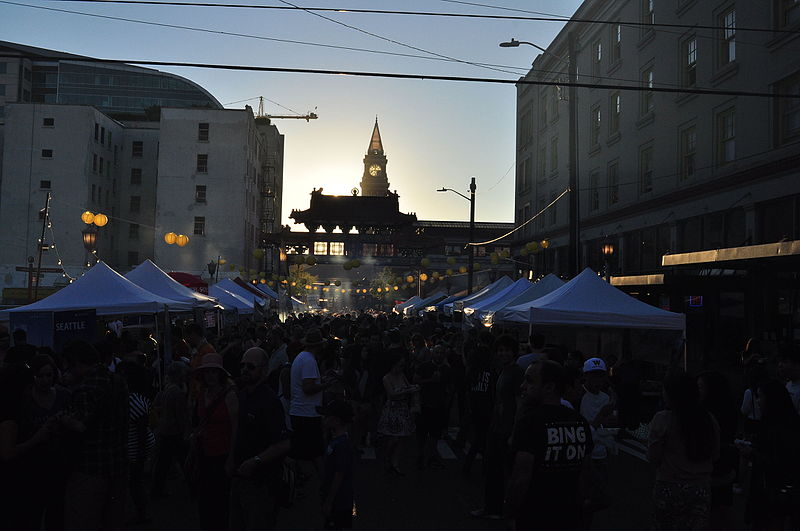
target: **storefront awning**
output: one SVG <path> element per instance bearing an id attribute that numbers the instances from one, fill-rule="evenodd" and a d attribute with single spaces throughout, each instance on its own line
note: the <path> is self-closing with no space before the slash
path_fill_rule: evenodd
<path id="1" fill-rule="evenodd" d="M 794 240 L 767 244 L 719 249 L 687 253 L 669 254 L 662 257 L 662 267 L 690 265 L 729 263 L 734 262 L 792 257 L 800 257 L 800 240 Z"/>
<path id="2" fill-rule="evenodd" d="M 611 277 L 610 281 L 611 285 L 619 287 L 620 286 L 639 286 L 660 285 L 664 285 L 664 274 L 652 274 L 648 275 L 621 276 Z"/>

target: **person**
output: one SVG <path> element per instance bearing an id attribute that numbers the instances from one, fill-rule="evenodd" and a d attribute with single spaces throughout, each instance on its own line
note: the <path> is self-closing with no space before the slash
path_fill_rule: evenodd
<path id="1" fill-rule="evenodd" d="M 472 351 L 467 363 L 466 379 L 468 388 L 468 402 L 471 415 L 472 436 L 469 449 L 465 457 L 462 471 L 465 475 L 469 474 L 474 460 L 478 454 L 484 456 L 489 427 L 492 415 L 492 399 L 494 392 L 495 375 L 492 370 L 492 362 L 493 338 L 490 333 L 486 332 L 479 335 L 478 347 Z"/>
<path id="2" fill-rule="evenodd" d="M 737 441 L 737 447 L 742 454 L 752 462 L 751 486 L 745 513 L 745 520 L 751 523 L 754 531 L 783 530 L 789 519 L 792 529 L 797 529 L 799 516 L 797 487 L 800 483 L 800 457 L 797 452 L 797 442 L 800 438 L 800 421 L 789 393 L 783 384 L 775 380 L 767 380 L 761 382 L 757 387 L 758 400 L 762 415 L 754 441 Z"/>
<path id="3" fill-rule="evenodd" d="M 404 475 L 400 468 L 400 457 L 399 447 L 401 438 L 409 436 L 414 433 L 415 427 L 411 412 L 411 401 L 414 393 L 418 392 L 420 387 L 410 385 L 405 375 L 406 362 L 404 357 L 396 356 L 392 361 L 392 369 L 382 378 L 387 398 L 380 416 L 377 429 L 378 433 L 389 438 L 386 447 L 386 474 Z"/>
<path id="4" fill-rule="evenodd" d="M 323 391 L 332 383 L 330 378 L 321 379 L 318 364 L 318 359 L 326 342 L 317 328 L 308 332 L 303 341 L 304 349 L 292 362 L 290 375 L 291 383 L 290 414 L 292 434 L 292 455 L 296 460 L 311 461 L 317 473 L 321 471 L 321 458 L 324 446 L 321 417 L 315 408 L 322 405 Z"/>
<path id="5" fill-rule="evenodd" d="M 112 531 L 123 529 L 126 503 L 128 478 L 127 446 L 129 401 L 127 384 L 120 375 L 110 372 L 102 362 L 96 349 L 86 341 L 74 340 L 63 349 L 75 386 L 67 416 L 61 419 L 64 426 L 80 435 L 80 445 L 66 489 L 65 504 L 65 529 L 71 531 L 102 529 Z"/>
<path id="6" fill-rule="evenodd" d="M 135 512 L 132 524 L 142 524 L 150 522 L 152 518 L 148 513 L 147 493 L 145 487 L 145 467 L 155 445 L 155 438 L 150 428 L 149 424 L 151 409 L 151 402 L 149 397 L 150 375 L 146 368 L 134 362 L 126 361 L 118 366 L 119 373 L 125 378 L 129 392 L 129 411 L 127 441 L 127 450 L 129 466 L 129 490 Z"/>
<path id="7" fill-rule="evenodd" d="M 336 400 L 318 408 L 319 413 L 323 416 L 323 425 L 329 436 L 329 442 L 325 453 L 324 470 L 321 488 L 322 500 L 322 510 L 325 521 L 323 529 L 332 530 L 352 529 L 354 498 L 353 468 L 354 464 L 354 448 L 347 431 L 347 425 L 352 421 L 353 415 L 352 407 L 346 401 Z"/>
<path id="8" fill-rule="evenodd" d="M 710 522 L 712 531 L 722 531 L 734 528 L 733 515 L 733 483 L 736 476 L 736 471 L 738 456 L 734 443 L 738 422 L 738 414 L 733 396 L 727 378 L 720 372 L 709 371 L 698 375 L 697 382 L 699 398 L 701 406 L 711 413 L 719 425 L 720 433 L 720 458 L 714 462 L 711 478 L 711 499 Z"/>
<path id="9" fill-rule="evenodd" d="M 779 373 L 786 381 L 786 388 L 790 395 L 796 411 L 800 414 L 800 348 L 792 346 L 782 350 L 779 359 Z"/>
<path id="10" fill-rule="evenodd" d="M 156 435 L 157 441 L 151 494 L 152 498 L 159 498 L 165 495 L 165 484 L 170 469 L 173 463 L 183 464 L 186 454 L 186 442 L 190 429 L 190 416 L 188 408 L 188 392 L 187 383 L 189 372 L 189 366 L 182 361 L 174 361 L 167 368 L 166 387 L 157 394 L 154 405 L 158 420 Z"/>
<path id="11" fill-rule="evenodd" d="M 196 463 L 197 482 L 194 486 L 197 502 L 200 528 L 207 531 L 220 531 L 228 528 L 229 482 L 226 472 L 230 467 L 228 461 L 238 418 L 238 400 L 229 376 L 223 365 L 223 358 L 218 353 L 209 353 L 204 356 L 202 364 L 195 371 L 199 386 L 199 393 L 195 401 L 193 429 L 190 439 L 190 459 Z"/>
<path id="12" fill-rule="evenodd" d="M 431 359 L 418 364 L 414 377 L 414 383 L 420 385 L 420 410 L 416 427 L 418 455 L 417 462 L 417 468 L 421 470 L 428 466 L 445 468 L 436 446 L 447 424 L 446 398 L 450 379 L 450 369 L 446 362 L 444 346 L 440 345 L 435 345 L 431 352 Z"/>
<path id="13" fill-rule="evenodd" d="M 239 414 L 229 473 L 232 477 L 230 495 L 230 514 L 229 531 L 265 531 L 274 529 L 277 512 L 277 485 L 281 478 L 283 460 L 290 450 L 290 441 L 284 420 L 283 406 L 267 382 L 268 354 L 258 346 L 245 351 L 241 361 L 241 389 L 239 393 Z"/>
<path id="14" fill-rule="evenodd" d="M 269 342 L 268 346 L 270 350 L 269 365 L 268 364 L 267 374 L 270 375 L 275 372 L 288 363 L 287 344 L 285 334 L 281 328 L 273 328 L 269 335 Z"/>
<path id="15" fill-rule="evenodd" d="M 514 425 L 511 440 L 514 466 L 509 484 L 509 501 L 514 510 L 517 530 L 540 529 L 578 530 L 583 527 L 581 511 L 583 499 L 581 487 L 593 445 L 589 423 L 577 412 L 560 404 L 563 391 L 564 375 L 562 366 L 551 360 L 541 360 L 532 364 L 526 369 L 521 387 L 522 405 Z"/>
<path id="16" fill-rule="evenodd" d="M 7 352 L 5 358 L 5 364 L 25 364 L 29 365 L 33 358 L 37 352 L 36 347 L 27 342 L 27 334 L 25 330 L 17 327 L 13 332 L 12 336 L 14 344 Z"/>
<path id="17" fill-rule="evenodd" d="M 674 369 L 665 377 L 663 393 L 666 409 L 659 412 L 651 420 L 648 438 L 647 458 L 656 468 L 656 480 L 653 493 L 653 530 L 706 530 L 710 523 L 710 506 L 711 502 L 710 483 L 713 464 L 719 457 L 719 427 L 717 421 L 700 403 L 697 382 L 681 369 Z"/>
<path id="18" fill-rule="evenodd" d="M 191 348 L 191 368 L 196 369 L 202 365 L 204 360 L 205 355 L 216 352 L 215 348 L 205 339 L 203 327 L 199 324 L 193 323 L 186 328 L 186 340 Z"/>
<path id="19" fill-rule="evenodd" d="M 472 517 L 495 519 L 502 518 L 504 509 L 507 474 L 510 461 L 508 440 L 512 434 L 517 408 L 517 399 L 525 373 L 515 362 L 518 352 L 519 344 L 516 339 L 509 335 L 505 335 L 498 338 L 495 343 L 496 359 L 500 369 L 494 386 L 494 403 L 486 441 L 484 507 L 471 512 Z"/>
<path id="20" fill-rule="evenodd" d="M 523 371 L 526 370 L 529 365 L 535 362 L 544 359 L 548 359 L 544 349 L 546 340 L 544 334 L 535 333 L 530 335 L 529 342 L 531 351 L 529 353 L 519 356 L 516 362 Z"/>

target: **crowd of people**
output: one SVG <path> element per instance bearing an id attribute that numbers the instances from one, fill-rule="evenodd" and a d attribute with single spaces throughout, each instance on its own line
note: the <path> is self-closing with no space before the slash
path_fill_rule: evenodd
<path id="1" fill-rule="evenodd" d="M 207 531 L 273 529 L 280 511 L 297 497 L 318 496 L 310 487 L 318 485 L 320 529 L 353 528 L 356 460 L 368 453 L 381 458 L 386 478 L 401 481 L 410 464 L 420 470 L 446 468 L 439 447 L 443 439 L 464 452 L 459 474 L 470 476 L 480 455 L 483 462 L 484 502 L 469 513 L 473 518 L 515 521 L 517 529 L 590 530 L 595 515 L 616 502 L 610 486 L 616 472 L 612 456 L 620 438 L 640 438 L 654 470 L 652 529 L 663 530 L 734 529 L 734 496 L 746 493 L 746 520 L 754 530 L 800 529 L 800 460 L 794 446 L 800 438 L 800 350 L 786 347 L 775 364 L 750 344 L 742 358 L 744 388 L 739 401 L 729 374 L 708 371 L 692 376 L 679 367 L 665 367 L 660 412 L 647 411 L 638 386 L 642 375 L 632 357 L 569 352 L 548 343 L 541 333 L 523 338 L 496 330 L 463 330 L 432 318 L 405 318 L 395 314 L 357 313 L 332 316 L 306 314 L 241 323 L 216 333 L 193 323 L 174 325 L 167 349 L 149 337 L 109 331 L 100 342 L 73 341 L 60 352 L 27 344 L 24 331 L 13 331 L 14 346 L 0 332 L 0 510 L 5 528 L 17 530 L 116 530 L 153 519 L 152 500 L 168 496 L 177 470 L 196 503 L 198 526 Z"/>

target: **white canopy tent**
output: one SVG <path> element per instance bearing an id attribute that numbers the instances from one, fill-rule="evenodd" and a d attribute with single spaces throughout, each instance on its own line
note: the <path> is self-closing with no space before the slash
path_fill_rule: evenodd
<path id="1" fill-rule="evenodd" d="M 513 282 L 509 277 L 504 276 L 473 294 L 469 296 L 444 305 L 444 314 L 451 315 L 454 310 L 460 310 L 471 305 L 479 302 L 492 293 L 510 286 Z"/>
<path id="2" fill-rule="evenodd" d="M 664 310 L 639 301 L 607 283 L 588 267 L 568 283 L 533 302 L 508 308 L 511 313 L 512 321 L 529 323 L 533 326 L 540 325 L 565 325 L 616 328 L 638 328 L 654 330 L 672 330 L 685 332 L 685 315 Z"/>
<path id="3" fill-rule="evenodd" d="M 407 306 L 403 309 L 403 313 L 407 315 L 414 315 L 417 311 L 423 310 L 427 307 L 435 304 L 441 300 L 447 297 L 446 293 L 438 291 L 433 294 L 409 306 Z"/>
<path id="4" fill-rule="evenodd" d="M 239 314 L 246 315 L 254 313 L 254 306 L 252 303 L 236 294 L 224 289 L 219 286 L 220 283 L 210 286 L 209 290 L 209 294 L 217 299 L 221 305 L 222 304 L 225 309 L 237 309 Z"/>
<path id="5" fill-rule="evenodd" d="M 214 298 L 197 292 L 179 283 L 162 270 L 158 266 L 148 259 L 123 276 L 138 286 L 167 299 L 189 304 L 195 307 L 211 309 L 218 305 Z"/>
<path id="6" fill-rule="evenodd" d="M 480 318 L 483 313 L 483 309 L 499 301 L 508 300 L 514 298 L 531 287 L 532 283 L 526 279 L 521 278 L 502 289 L 497 290 L 489 294 L 476 302 L 472 302 L 464 307 L 464 314 Z"/>
<path id="7" fill-rule="evenodd" d="M 403 313 L 404 309 L 417 303 L 422 301 L 421 297 L 415 295 L 403 302 L 396 305 L 394 309 L 399 313 Z"/>
<path id="8" fill-rule="evenodd" d="M 48 297 L 34 303 L 0 312 L 0 320 L 7 320 L 10 313 L 21 312 L 50 312 L 89 309 L 95 309 L 98 316 L 113 315 L 153 314 L 165 311 L 192 311 L 193 304 L 164 298 L 141 287 L 122 276 L 103 262 L 98 262 L 81 277 Z"/>
<path id="9" fill-rule="evenodd" d="M 529 303 L 563 286 L 565 282 L 551 273 L 539 280 L 528 286 L 526 290 L 514 297 L 500 300 L 481 308 L 481 313 L 485 322 L 490 324 L 509 320 L 508 317 L 512 307 Z"/>
<path id="10" fill-rule="evenodd" d="M 265 293 L 264 297 L 260 297 L 230 279 L 226 278 L 213 285 L 235 295 L 248 302 L 252 311 L 255 302 L 258 302 L 261 306 L 266 304 L 267 295 Z"/>

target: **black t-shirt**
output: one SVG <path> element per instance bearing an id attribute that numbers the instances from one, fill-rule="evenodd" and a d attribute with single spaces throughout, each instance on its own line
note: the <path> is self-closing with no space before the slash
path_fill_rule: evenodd
<path id="1" fill-rule="evenodd" d="M 531 453 L 534 457 L 534 467 L 524 506 L 517 516 L 518 523 L 542 521 L 567 523 L 580 512 L 581 501 L 579 481 L 584 459 L 590 456 L 593 445 L 589 423 L 578 413 L 561 405 L 541 405 L 522 409 L 516 421 L 511 441 L 513 451 Z M 567 525 L 561 529 L 571 529 Z"/>
<path id="2" fill-rule="evenodd" d="M 29 364 L 36 355 L 37 349 L 34 345 L 27 344 L 17 345 L 12 347 L 6 352 L 5 363 L 10 364 L 18 363 L 23 364 Z"/>
<path id="3" fill-rule="evenodd" d="M 445 407 L 446 401 L 446 393 L 450 378 L 450 368 L 446 365 L 439 365 L 432 361 L 426 361 L 419 365 L 416 370 L 416 375 L 418 379 L 427 380 L 433 378 L 435 381 L 428 383 L 421 383 L 420 397 L 422 406 L 429 407 Z"/>
<path id="4" fill-rule="evenodd" d="M 285 418 L 283 406 L 273 391 L 266 382 L 262 382 L 249 394 L 245 388 L 239 392 L 239 413 L 238 426 L 234 449 L 235 463 L 237 467 L 243 462 L 259 454 L 270 446 L 288 437 L 285 424 Z M 279 461 L 266 464 L 260 468 L 257 474 L 257 479 L 275 479 L 280 473 Z"/>
<path id="5" fill-rule="evenodd" d="M 524 374 L 524 371 L 515 363 L 505 367 L 497 378 L 494 393 L 494 407 L 492 415 L 491 429 L 493 433 L 497 433 L 506 435 L 511 433 L 514 423 L 517 407 L 517 399 Z"/>

